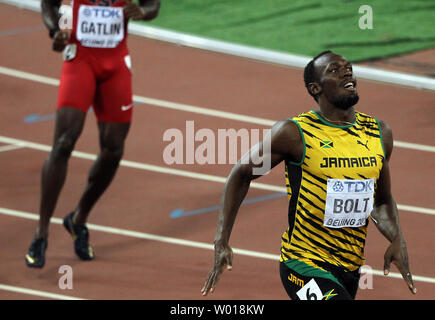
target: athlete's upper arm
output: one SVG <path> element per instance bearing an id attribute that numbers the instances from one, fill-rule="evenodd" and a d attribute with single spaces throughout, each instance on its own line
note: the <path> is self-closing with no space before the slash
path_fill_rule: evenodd
<path id="1" fill-rule="evenodd" d="M 303 152 L 303 146 L 301 134 L 298 127 L 293 121 L 287 120 L 283 120 L 276 123 L 266 135 L 261 142 L 256 145 L 246 154 L 240 160 L 237 165 L 238 169 L 244 172 L 252 178 L 256 178 L 263 174 L 264 174 L 284 160 L 288 160 L 296 162 L 300 162 L 302 160 Z M 254 168 L 261 169 L 256 172 L 264 172 L 261 174 L 252 173 Z"/>
<path id="2" fill-rule="evenodd" d="M 391 156 L 393 148 L 393 138 L 392 131 L 388 124 L 383 121 L 379 121 L 381 127 L 382 137 L 385 153 L 385 159 L 383 165 L 377 184 L 377 190 L 376 194 L 375 205 L 379 205 L 387 202 L 392 195 L 391 192 L 391 183 L 389 163 Z"/>
<path id="3" fill-rule="evenodd" d="M 288 120 L 283 120 L 278 122 L 272 127 L 271 132 L 271 153 L 281 157 L 281 161 L 284 160 L 289 160 L 295 162 L 299 162 L 302 160 L 303 152 L 303 146 L 301 134 L 299 128 L 295 122 Z"/>
<path id="4" fill-rule="evenodd" d="M 383 144 L 384 144 L 385 154 L 386 160 L 390 161 L 389 160 L 391 156 L 393 148 L 393 136 L 391 127 L 385 122 L 381 120 L 379 122 L 381 128 Z"/>

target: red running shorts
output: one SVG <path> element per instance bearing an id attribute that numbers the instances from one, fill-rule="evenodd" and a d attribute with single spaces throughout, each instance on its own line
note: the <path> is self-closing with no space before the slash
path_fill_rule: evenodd
<path id="1" fill-rule="evenodd" d="M 121 48 L 110 49 L 90 48 L 82 47 L 78 43 L 73 58 L 69 57 L 70 61 L 64 61 L 61 74 L 59 91 L 58 96 L 57 109 L 64 107 L 72 107 L 87 112 L 92 105 L 98 122 L 112 122 L 123 123 L 131 121 L 133 105 L 132 96 L 132 84 L 131 63 L 129 54 L 127 49 Z"/>

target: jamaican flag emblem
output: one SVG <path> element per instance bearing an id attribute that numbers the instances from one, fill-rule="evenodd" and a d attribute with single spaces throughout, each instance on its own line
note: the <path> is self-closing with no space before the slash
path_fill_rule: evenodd
<path id="1" fill-rule="evenodd" d="M 320 147 L 323 148 L 332 148 L 333 146 L 333 141 L 320 141 Z"/>

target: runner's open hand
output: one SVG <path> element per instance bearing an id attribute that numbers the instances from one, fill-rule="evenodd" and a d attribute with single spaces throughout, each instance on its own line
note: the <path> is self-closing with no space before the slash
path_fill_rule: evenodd
<path id="1" fill-rule="evenodd" d="M 213 269 L 209 272 L 205 283 L 201 291 L 204 297 L 209 292 L 213 292 L 216 285 L 221 275 L 225 269 L 232 270 L 232 264 L 233 252 L 231 248 L 228 244 L 215 244 L 215 261 Z"/>
<path id="2" fill-rule="evenodd" d="M 145 10 L 137 4 L 132 2 L 128 2 L 124 7 L 124 15 L 126 19 L 139 20 L 143 20 L 145 16 Z"/>
<path id="3" fill-rule="evenodd" d="M 53 38 L 53 43 L 52 48 L 53 50 L 58 52 L 62 52 L 67 44 L 69 39 L 69 32 L 65 30 L 60 30 L 56 32 Z"/>
<path id="4" fill-rule="evenodd" d="M 412 276 L 409 270 L 408 257 L 407 251 L 406 244 L 398 239 L 398 240 L 393 241 L 387 249 L 384 256 L 384 274 L 388 275 L 390 268 L 390 263 L 393 262 L 397 267 L 402 275 L 403 278 L 406 282 L 411 292 L 415 294 L 417 291 L 412 279 Z"/>

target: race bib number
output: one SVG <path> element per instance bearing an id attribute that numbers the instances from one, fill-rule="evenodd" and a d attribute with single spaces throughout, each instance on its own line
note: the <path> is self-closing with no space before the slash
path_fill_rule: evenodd
<path id="1" fill-rule="evenodd" d="M 370 179 L 353 180 L 349 179 L 327 179 L 327 191 L 325 211 L 324 222 L 324 226 L 330 228 L 357 227 L 364 226 L 368 217 L 373 209 L 373 202 L 375 178 Z"/>
<path id="2" fill-rule="evenodd" d="M 106 48 L 115 48 L 124 38 L 124 21 L 123 8 L 119 7 L 106 7 L 81 5 L 78 12 L 77 32 L 76 37 L 84 47 Z"/>

